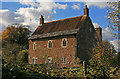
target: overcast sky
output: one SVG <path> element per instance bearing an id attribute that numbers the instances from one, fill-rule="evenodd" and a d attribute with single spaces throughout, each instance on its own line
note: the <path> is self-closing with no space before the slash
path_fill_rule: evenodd
<path id="1" fill-rule="evenodd" d="M 37 27 L 39 24 L 39 18 L 41 14 L 44 16 L 45 20 L 45 22 L 54 21 L 54 20 L 58 20 L 66 18 L 74 17 L 78 16 L 83 15 L 83 10 L 86 4 L 88 5 L 89 11 L 89 15 L 94 25 L 94 27 L 98 27 L 98 26 L 102 27 L 103 40 L 109 40 L 111 44 L 113 44 L 116 50 L 118 50 L 118 40 L 115 39 L 112 34 L 109 28 L 108 27 L 108 21 L 106 17 L 107 15 L 107 10 L 109 5 L 104 1 L 110 1 L 108 0 L 100 0 L 101 2 L 98 2 L 99 0 L 91 0 L 93 1 L 91 2 L 84 2 L 87 0 L 66 0 L 66 2 L 61 0 L 57 1 L 59 0 L 54 1 L 56 0 L 3 0 L 5 1 L 1 3 L 2 5 L 2 9 L 1 7 L 0 12 L 2 15 L 0 17 L 0 25 L 3 27 L 0 27 L 2 32 L 8 25 L 15 23 L 21 23 L 19 24 L 29 25 L 31 29 L 31 31 L 34 31 Z M 114 0 L 109 0 L 112 1 L 116 1 Z"/>

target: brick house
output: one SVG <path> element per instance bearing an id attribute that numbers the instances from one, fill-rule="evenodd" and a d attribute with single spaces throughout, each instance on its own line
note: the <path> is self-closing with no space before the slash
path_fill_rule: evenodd
<path id="1" fill-rule="evenodd" d="M 50 63 L 54 63 L 54 62 L 57 57 L 57 62 L 58 62 L 60 67 L 64 67 L 70 65 L 74 66 L 75 64 L 76 58 L 78 58 L 82 61 L 88 61 L 91 57 L 91 50 L 95 45 L 96 41 L 102 41 L 102 28 L 99 27 L 95 29 L 89 16 L 89 10 L 86 5 L 84 9 L 84 15 L 79 16 L 71 18 L 64 19 L 50 22 L 44 23 L 44 19 L 42 15 L 41 16 L 40 20 L 40 24 L 37 28 L 33 33 L 29 39 L 29 54 L 28 61 L 29 59 L 29 64 L 35 64 Z"/>

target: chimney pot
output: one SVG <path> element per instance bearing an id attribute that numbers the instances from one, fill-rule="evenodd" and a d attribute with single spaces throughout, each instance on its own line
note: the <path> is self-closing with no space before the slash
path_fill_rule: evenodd
<path id="1" fill-rule="evenodd" d="M 40 23 L 41 25 L 44 24 L 44 19 L 42 14 L 40 18 Z"/>
<path id="2" fill-rule="evenodd" d="M 87 8 L 87 5 L 85 5 L 85 8 Z"/>
<path id="3" fill-rule="evenodd" d="M 86 4 L 84 10 L 84 15 L 89 16 L 89 7 L 88 9 Z"/>

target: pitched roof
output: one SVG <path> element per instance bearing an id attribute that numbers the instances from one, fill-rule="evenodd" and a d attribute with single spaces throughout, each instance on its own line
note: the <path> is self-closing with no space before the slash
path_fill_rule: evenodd
<path id="1" fill-rule="evenodd" d="M 86 17 L 87 17 L 89 16 L 82 15 L 80 16 L 79 16 L 71 18 L 64 19 L 50 22 L 46 23 L 42 24 L 44 25 L 39 25 L 35 31 L 31 36 L 29 39 L 34 39 L 32 38 L 36 39 L 37 38 L 50 37 L 58 35 L 60 35 L 65 34 L 63 35 L 67 34 L 75 33 L 76 32 L 72 32 L 70 30 L 72 30 L 76 31 L 74 30 L 80 28 L 85 21 Z M 68 33 L 68 31 L 69 31 L 71 32 Z M 66 34 L 65 32 L 66 30 Z M 53 35 L 54 34 L 56 35 Z"/>
<path id="2" fill-rule="evenodd" d="M 29 39 L 37 39 L 41 38 L 52 37 L 64 35 L 76 34 L 77 33 L 79 29 L 75 29 L 71 30 L 61 31 L 49 33 L 43 34 L 32 35 Z"/>

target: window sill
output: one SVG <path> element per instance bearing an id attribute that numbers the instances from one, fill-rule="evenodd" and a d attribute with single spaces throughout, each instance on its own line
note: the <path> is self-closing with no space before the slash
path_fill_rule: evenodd
<path id="1" fill-rule="evenodd" d="M 67 48 L 67 46 L 62 46 L 62 48 Z"/>

